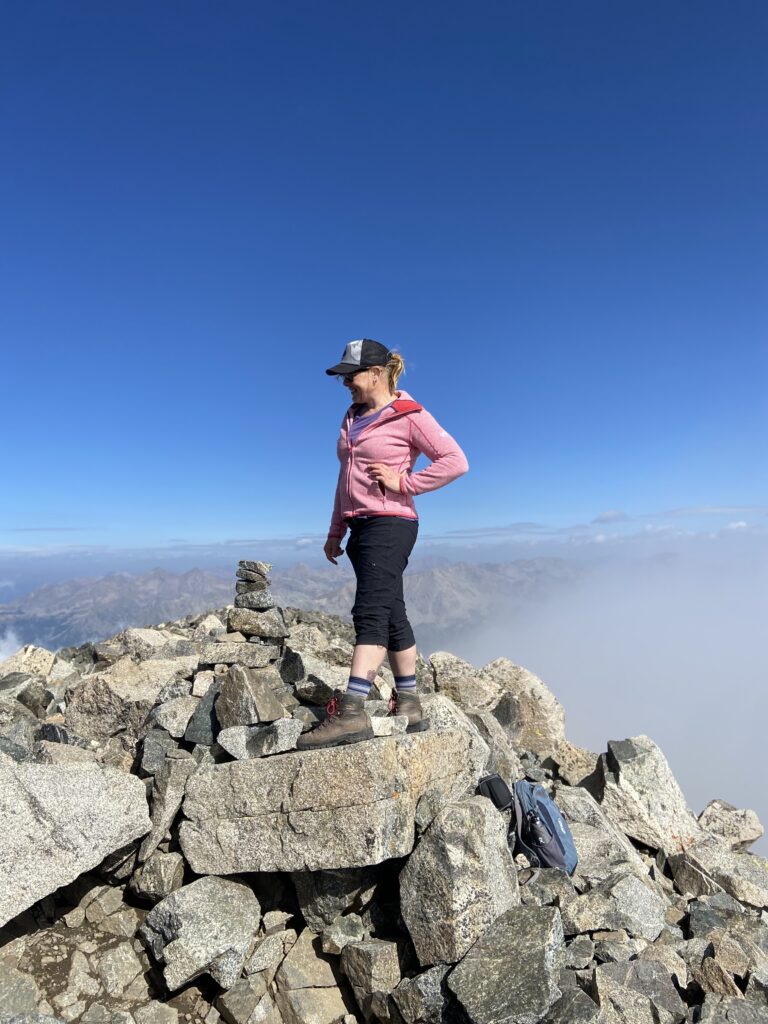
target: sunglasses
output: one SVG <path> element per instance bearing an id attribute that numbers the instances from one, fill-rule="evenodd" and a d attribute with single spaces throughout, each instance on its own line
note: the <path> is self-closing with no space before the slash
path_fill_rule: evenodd
<path id="1" fill-rule="evenodd" d="M 337 375 L 337 379 L 341 382 L 346 384 L 351 382 L 356 376 L 362 373 L 367 372 L 372 368 L 368 367 L 353 372 L 342 375 Z"/>

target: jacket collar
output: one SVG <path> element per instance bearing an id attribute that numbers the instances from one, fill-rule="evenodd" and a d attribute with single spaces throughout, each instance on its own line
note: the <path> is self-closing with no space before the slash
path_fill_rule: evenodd
<path id="1" fill-rule="evenodd" d="M 418 411 L 423 408 L 419 403 L 415 401 L 409 393 L 402 389 L 396 389 L 397 398 L 388 406 L 382 411 L 382 415 L 386 415 L 390 418 L 396 415 Z M 347 410 L 347 416 L 351 417 L 354 411 L 357 407 L 357 403 L 353 403 Z"/>

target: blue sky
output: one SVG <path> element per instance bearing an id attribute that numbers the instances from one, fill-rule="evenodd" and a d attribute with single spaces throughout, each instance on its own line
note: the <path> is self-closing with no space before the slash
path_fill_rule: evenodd
<path id="1" fill-rule="evenodd" d="M 408 367 L 401 384 L 433 413 L 466 451 L 471 471 L 449 487 L 416 500 L 424 527 L 435 536 L 533 522 L 555 531 L 586 523 L 610 533 L 662 521 L 667 512 L 702 529 L 764 528 L 766 520 L 768 158 L 768 10 L 764 3 L 341 3 L 61 3 L 6 2 L 0 35 L 0 108 L 4 143 L 0 161 L 0 341 L 4 384 L 0 415 L 0 550 L 47 550 L 71 545 L 129 547 L 213 543 L 244 537 L 324 538 L 337 474 L 335 438 L 348 397 L 324 372 L 353 337 L 372 336 L 401 351 Z"/>

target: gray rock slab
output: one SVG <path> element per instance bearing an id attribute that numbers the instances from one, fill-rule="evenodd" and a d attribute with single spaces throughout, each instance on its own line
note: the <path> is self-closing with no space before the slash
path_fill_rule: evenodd
<path id="1" fill-rule="evenodd" d="M 0 679 L 15 672 L 23 672 L 31 674 L 47 675 L 52 669 L 57 656 L 45 648 L 36 646 L 32 644 L 27 644 L 20 648 L 14 653 L 0 662 Z"/>
<path id="2" fill-rule="evenodd" d="M 124 942 L 107 950 L 95 958 L 95 969 L 106 991 L 110 996 L 115 997 L 122 995 L 125 990 L 143 971 L 143 967 L 130 942 Z"/>
<path id="3" fill-rule="evenodd" d="M 704 1024 L 768 1024 L 768 1008 L 741 998 L 721 997 L 706 993 L 699 1020 Z"/>
<path id="4" fill-rule="evenodd" d="M 487 765 L 487 773 L 498 773 L 510 786 L 516 781 L 524 777 L 525 771 L 519 757 L 512 746 L 505 731 L 499 722 L 490 711 L 486 710 L 479 711 L 468 709 L 467 715 L 472 724 L 476 726 L 480 735 L 490 748 L 490 755 Z"/>
<path id="5" fill-rule="evenodd" d="M 96 750 L 90 750 L 67 744 L 41 740 L 36 742 L 32 750 L 32 758 L 35 762 L 43 764 L 58 764 L 63 765 L 75 763 L 97 762 L 98 754 Z"/>
<path id="6" fill-rule="evenodd" d="M 352 986 L 356 1001 L 365 1016 L 370 1016 L 374 995 L 385 996 L 393 991 L 401 979 L 398 952 L 396 943 L 379 939 L 369 939 L 345 945 L 341 955 L 341 968 Z"/>
<path id="7" fill-rule="evenodd" d="M 550 756 L 564 737 L 564 709 L 542 680 L 526 669 L 501 656 L 479 670 L 478 677 L 486 683 L 494 685 L 502 691 L 502 696 L 493 708 L 493 713 L 505 730 L 515 750 L 529 750 L 541 757 Z"/>
<path id="8" fill-rule="evenodd" d="M 156 775 L 162 767 L 168 753 L 177 748 L 177 744 L 167 731 L 159 728 L 149 728 L 143 737 L 141 747 L 140 764 L 141 770 L 146 774 L 152 776 Z"/>
<path id="9" fill-rule="evenodd" d="M 142 863 L 154 852 L 167 833 L 181 805 L 187 780 L 198 768 L 196 761 L 184 751 L 173 751 L 183 756 L 166 757 L 162 767 L 155 777 L 151 797 L 151 813 L 152 827 L 150 832 L 143 841 L 139 851 L 139 859 Z"/>
<path id="10" fill-rule="evenodd" d="M 559 777 L 572 786 L 578 786 L 595 773 L 599 758 L 599 754 L 573 744 L 566 739 L 559 742 L 551 755 L 545 762 L 546 767 L 552 764 L 556 766 Z"/>
<path id="11" fill-rule="evenodd" d="M 357 914 L 351 913 L 344 916 L 339 917 L 326 929 L 322 933 L 322 950 L 327 953 L 340 954 L 345 947 L 351 943 L 363 941 L 367 937 L 365 924 Z"/>
<path id="12" fill-rule="evenodd" d="M 222 729 L 274 721 L 283 717 L 285 709 L 275 695 L 270 684 L 271 677 L 268 670 L 265 678 L 258 669 L 248 669 L 240 665 L 232 665 L 222 681 L 215 707 L 217 718 Z"/>
<path id="13" fill-rule="evenodd" d="M 261 916 L 259 903 L 251 889 L 240 882 L 211 876 L 200 878 L 172 893 L 152 909 L 139 930 L 139 936 L 161 965 L 167 986 L 172 991 L 203 973 L 208 973 L 225 989 L 231 988 L 240 976 L 252 939 L 258 928 Z"/>
<path id="14" fill-rule="evenodd" d="M 257 611 L 264 611 L 276 606 L 276 602 L 274 597 L 269 589 L 258 590 L 236 595 L 234 601 L 235 608 L 240 609 L 249 609 Z"/>
<path id="15" fill-rule="evenodd" d="M 434 676 L 435 691 L 443 694 L 466 711 L 492 707 L 497 703 L 503 691 L 492 679 L 480 676 L 477 669 L 470 663 L 449 652 L 439 651 L 431 653 L 429 660 Z"/>
<path id="16" fill-rule="evenodd" d="M 152 701 L 126 701 L 113 692 L 106 681 L 97 677 L 84 680 L 75 690 L 68 704 L 66 714 L 66 725 L 69 730 L 85 737 L 101 741 L 119 732 L 130 728 L 134 731 L 139 729 L 152 705 Z"/>
<path id="17" fill-rule="evenodd" d="M 266 993 L 267 989 L 265 980 L 259 975 L 239 979 L 234 986 L 220 996 L 216 1002 L 216 1006 L 226 1024 L 249 1024 L 254 1012 Z"/>
<path id="18" fill-rule="evenodd" d="M 664 928 L 667 902 L 650 884 L 622 867 L 617 873 L 588 892 L 577 897 L 562 908 L 562 918 L 565 934 L 569 935 L 601 929 L 610 930 L 623 928 L 631 937 L 641 937 L 653 942 Z"/>
<path id="19" fill-rule="evenodd" d="M 285 675 L 294 683 L 297 696 L 303 700 L 316 705 L 323 705 L 332 697 L 337 690 L 346 690 L 349 676 L 349 666 L 339 666 L 307 653 L 301 653 L 290 651 L 287 660 L 288 671 Z"/>
<path id="20" fill-rule="evenodd" d="M 564 943 L 559 911 L 555 908 L 517 906 L 503 913 L 478 940 L 448 977 L 448 985 L 474 1024 L 538 1024 L 561 994 L 557 981 L 564 955 Z"/>
<path id="21" fill-rule="evenodd" d="M 264 667 L 279 657 L 279 648 L 273 645 L 236 642 L 227 642 L 203 641 L 201 644 L 200 665 L 231 664 L 238 664 L 244 667 L 253 668 Z"/>
<path id="22" fill-rule="evenodd" d="M 626 835 L 638 840 L 655 849 L 662 849 L 668 853 L 682 852 L 692 843 L 706 838 L 706 834 L 687 805 L 683 794 L 661 750 L 648 736 L 640 735 L 619 741 L 609 741 L 607 753 L 600 756 L 598 767 L 602 786 L 601 805 L 609 816 Z"/>
<path id="23" fill-rule="evenodd" d="M 0 846 L 0 926 L 40 899 L 95 867 L 109 854 L 147 832 L 150 827 L 145 785 L 138 778 L 116 770 L 93 764 L 52 765 L 27 763 L 19 764 L 0 754 L 0 816 L 3 822 L 4 838 Z"/>
<path id="24" fill-rule="evenodd" d="M 670 856 L 669 863 L 676 881 L 682 886 L 687 881 L 689 887 L 693 886 L 691 868 L 699 878 L 712 883 L 739 901 L 757 908 L 768 907 L 768 859 L 748 851 L 743 852 L 732 849 L 721 841 L 710 838 L 688 848 L 682 853 Z M 699 891 L 691 895 L 701 895 Z"/>
<path id="25" fill-rule="evenodd" d="M 721 799 L 714 799 L 706 806 L 698 818 L 699 824 L 709 832 L 722 839 L 735 850 L 743 851 L 764 834 L 764 829 L 755 811 L 750 809 L 741 809 Z"/>
<path id="26" fill-rule="evenodd" d="M 274 933 L 265 935 L 257 944 L 245 966 L 246 975 L 261 973 L 270 985 L 278 969 L 284 958 L 296 942 L 298 937 L 294 929 L 286 929 Z"/>
<path id="27" fill-rule="evenodd" d="M 39 723 L 35 715 L 16 699 L 0 698 L 0 751 L 20 761 L 30 759 Z"/>
<path id="28" fill-rule="evenodd" d="M 429 826 L 400 874 L 400 894 L 401 912 L 422 966 L 457 962 L 494 920 L 519 901 L 517 871 L 508 845 L 504 821 L 489 800 L 478 796 L 445 807 Z"/>
<path id="29" fill-rule="evenodd" d="M 136 1024 L 178 1024 L 178 1010 L 174 1007 L 154 1000 L 142 1006 L 132 1010 Z"/>
<path id="30" fill-rule="evenodd" d="M 449 969 L 447 965 L 437 965 L 413 977 L 401 980 L 391 995 L 406 1024 L 442 1024 L 447 1000 L 444 988 L 444 979 Z"/>
<path id="31" fill-rule="evenodd" d="M 266 756 L 295 749 L 297 740 L 302 731 L 302 724 L 298 719 L 289 718 L 271 722 L 265 725 L 237 726 L 222 729 L 217 736 L 217 741 L 222 748 L 239 760 Z"/>
<path id="32" fill-rule="evenodd" d="M 215 702 L 219 692 L 220 683 L 217 679 L 210 685 L 205 694 L 200 700 L 197 708 L 191 717 L 185 731 L 184 738 L 186 742 L 207 746 L 211 746 L 216 738 L 219 730 L 219 725 L 215 710 Z"/>
<path id="33" fill-rule="evenodd" d="M 213 671 L 209 670 L 197 672 L 194 678 L 192 688 L 192 695 L 201 698 L 205 696 L 215 679 Z"/>
<path id="34" fill-rule="evenodd" d="M 349 1024 L 348 1011 L 338 988 L 279 989 L 275 1000 L 279 1014 L 278 1020 L 286 1024 L 341 1024 L 345 1020 Z M 267 1024 L 273 1024 L 272 1018 Z"/>
<path id="35" fill-rule="evenodd" d="M 237 631 L 248 637 L 253 636 L 280 641 L 289 635 L 289 628 L 286 624 L 282 611 L 278 608 L 271 608 L 264 611 L 260 611 L 239 607 L 231 608 L 228 614 L 228 629 L 233 632 Z"/>
<path id="36" fill-rule="evenodd" d="M 169 700 L 155 709 L 152 714 L 153 723 L 165 730 L 174 738 L 179 738 L 183 737 L 189 721 L 199 704 L 199 698 L 192 696 L 180 696 Z"/>
<path id="37" fill-rule="evenodd" d="M 333 969 L 333 958 L 322 950 L 320 936 L 308 929 L 304 929 L 283 960 L 277 972 L 276 981 L 280 989 L 315 989 L 337 986 L 337 981 Z"/>
<path id="38" fill-rule="evenodd" d="M 619 866 L 625 865 L 640 877 L 645 878 L 648 873 L 647 868 L 636 849 L 587 790 L 577 786 L 573 787 L 559 783 L 554 786 L 554 797 L 566 818 L 573 837 L 579 859 L 573 878 L 576 885 L 581 888 L 598 885 L 614 874 Z"/>
<path id="39" fill-rule="evenodd" d="M 593 978 L 593 990 L 601 1007 L 608 1004 L 618 1008 L 630 993 L 637 993 L 649 1002 L 652 1015 L 656 1018 L 666 1013 L 668 1021 L 681 1022 L 686 1019 L 687 1007 L 682 1000 L 670 974 L 660 961 L 636 960 L 601 965 L 596 968 Z M 632 1006 L 635 1000 L 627 999 L 627 1005 Z"/>
<path id="40" fill-rule="evenodd" d="M 0 962 L 0 1014 L 18 1014 L 35 1013 L 42 995 L 35 980 L 31 975 L 21 971 L 8 964 Z"/>
<path id="41" fill-rule="evenodd" d="M 343 915 L 342 921 L 353 908 L 362 909 L 373 897 L 377 880 L 377 872 L 372 867 L 331 870 L 293 872 L 292 878 L 301 912 L 309 928 L 316 932 L 321 932 L 330 927 Z"/>
<path id="42" fill-rule="evenodd" d="M 564 993 L 552 1006 L 541 1020 L 541 1024 L 599 1024 L 601 1011 L 599 1005 L 585 992 L 577 987 Z"/>
<path id="43" fill-rule="evenodd" d="M 155 850 L 147 859 L 132 875 L 130 883 L 131 890 L 137 895 L 149 900 L 156 901 L 164 898 L 182 886 L 184 874 L 184 862 L 181 854 L 174 852 L 167 853 Z"/>
<path id="44" fill-rule="evenodd" d="M 261 578 L 268 580 L 268 576 L 272 569 L 273 565 L 262 560 L 242 559 L 238 563 L 238 569 L 235 575 L 239 578 L 248 578 L 242 573 L 252 573 Z"/>
<path id="45" fill-rule="evenodd" d="M 463 770 L 452 790 L 455 799 L 474 793 L 480 777 L 486 772 L 491 754 L 490 749 L 478 729 L 464 711 L 443 694 L 429 693 L 420 695 L 425 718 L 429 721 L 430 729 L 438 733 L 456 731 L 466 734 L 469 745 Z"/>
<path id="46" fill-rule="evenodd" d="M 455 731 L 439 732 L 435 730 L 402 738 L 382 738 L 322 750 L 279 754 L 271 757 L 204 766 L 188 780 L 179 835 L 183 854 L 196 873 L 230 874 L 245 871 L 296 871 L 365 866 L 410 853 L 413 846 L 415 805 L 425 788 L 438 787 L 449 795 L 466 769 L 469 744 L 465 734 Z"/>

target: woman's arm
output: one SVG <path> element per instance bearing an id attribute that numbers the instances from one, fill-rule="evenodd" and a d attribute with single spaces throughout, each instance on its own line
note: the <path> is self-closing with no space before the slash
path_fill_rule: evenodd
<path id="1" fill-rule="evenodd" d="M 432 464 L 419 472 L 402 474 L 400 478 L 400 489 L 402 493 L 418 494 L 434 490 L 447 484 L 467 472 L 469 468 L 468 461 L 463 451 L 453 437 L 447 433 L 427 410 L 423 408 L 409 417 L 411 425 L 410 443 L 430 459 Z"/>
<path id="2" fill-rule="evenodd" d="M 339 472 L 336 489 L 332 517 L 328 533 L 328 538 L 333 538 L 342 539 L 346 532 L 347 527 L 341 516 L 340 507 L 340 501 L 343 471 L 343 466 L 341 466 Z"/>

